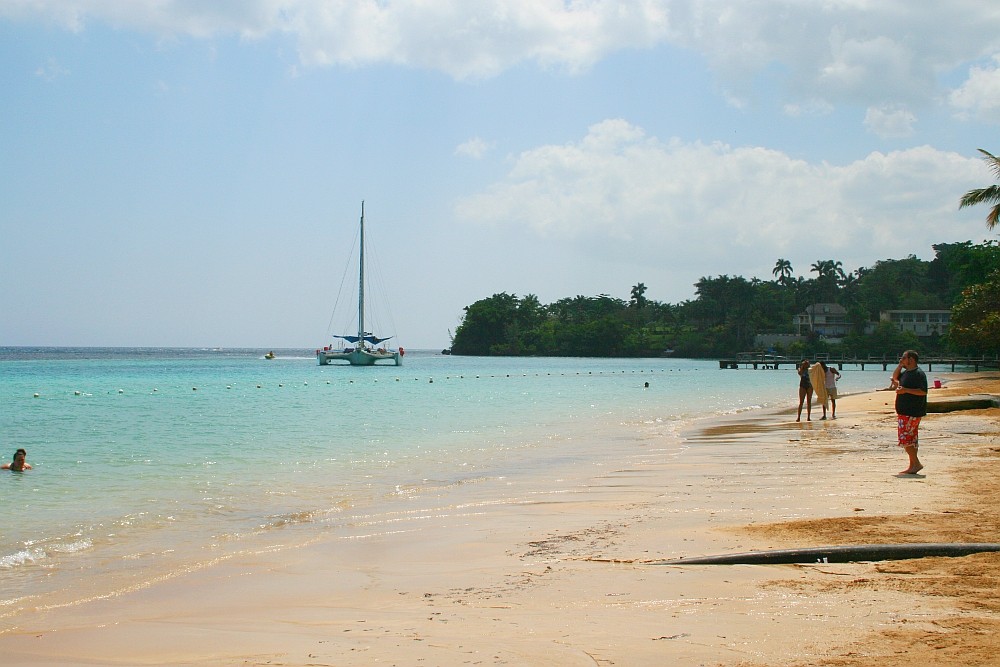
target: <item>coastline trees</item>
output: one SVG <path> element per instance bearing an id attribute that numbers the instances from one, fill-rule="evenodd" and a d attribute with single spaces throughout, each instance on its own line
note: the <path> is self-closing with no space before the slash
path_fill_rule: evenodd
<path id="1" fill-rule="evenodd" d="M 790 261 L 779 259 L 772 272 L 774 280 L 747 279 L 741 276 L 702 276 L 694 285 L 696 298 L 671 305 L 648 298 L 645 282 L 634 284 L 628 301 L 607 295 L 566 297 L 545 306 L 534 293 L 522 297 L 502 292 L 468 306 L 453 338 L 452 353 L 460 355 L 614 356 L 658 356 L 670 349 L 676 356 L 699 357 L 726 355 L 752 350 L 756 334 L 797 334 L 796 317 L 813 303 L 837 303 L 845 308 L 852 332 L 844 340 L 842 350 L 859 355 L 899 353 L 890 347 L 906 339 L 889 323 L 871 328 L 883 311 L 899 309 L 948 309 L 962 298 L 972 304 L 952 316 L 959 319 L 953 342 L 965 351 L 987 350 L 988 334 L 973 336 L 976 331 L 995 331 L 984 324 L 977 329 L 962 320 L 966 313 L 989 313 L 978 308 L 990 307 L 988 288 L 962 296 L 968 287 L 994 281 L 991 289 L 1000 290 L 1000 244 L 995 241 L 976 244 L 969 242 L 934 245 L 935 258 L 928 262 L 914 256 L 879 261 L 846 273 L 840 260 L 817 260 L 812 266 L 813 278 L 792 278 Z M 947 340 L 921 339 L 922 352 L 945 345 Z"/>
<path id="2" fill-rule="evenodd" d="M 1000 352 L 1000 247 L 995 240 L 976 245 L 970 242 L 933 245 L 936 257 L 928 263 L 914 256 L 876 261 L 875 265 L 845 272 L 841 261 L 817 260 L 809 270 L 816 278 L 794 278 L 790 260 L 779 258 L 771 271 L 775 281 L 747 280 L 741 276 L 702 277 L 694 286 L 696 298 L 673 305 L 649 300 L 645 282 L 632 286 L 629 303 L 603 294 L 593 297 L 565 298 L 546 306 L 533 293 L 522 298 L 503 292 L 468 306 L 453 339 L 453 354 L 490 355 L 635 356 L 659 354 L 668 348 L 679 356 L 708 356 L 749 350 L 757 333 L 794 333 L 796 316 L 812 303 L 837 303 L 845 308 L 853 331 L 844 341 L 858 353 L 910 340 L 889 322 L 881 322 L 867 336 L 864 332 L 885 310 L 951 310 L 951 324 L 945 340 L 921 340 L 922 346 L 946 343 L 965 352 Z M 1000 224 L 1000 183 L 968 191 L 960 200 L 960 208 L 982 204 L 993 204 L 985 220 L 988 230 Z M 995 177 L 1000 179 L 1000 158 L 983 149 L 978 149 Z"/>
<path id="3" fill-rule="evenodd" d="M 517 338 L 517 314 L 520 300 L 514 295 L 503 292 L 478 301 L 464 308 L 465 314 L 462 322 L 456 329 L 453 342 L 452 352 L 457 355 L 491 355 L 516 354 L 519 352 L 509 346 L 511 336 Z"/>
<path id="4" fill-rule="evenodd" d="M 989 279 L 982 283 L 970 286 L 964 290 L 959 300 L 953 308 L 949 336 L 954 345 L 965 351 L 980 353 L 1000 353 L 1000 270 L 992 274 Z"/>

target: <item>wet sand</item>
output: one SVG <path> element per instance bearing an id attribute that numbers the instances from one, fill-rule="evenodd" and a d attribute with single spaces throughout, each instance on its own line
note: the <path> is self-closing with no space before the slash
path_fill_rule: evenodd
<path id="1" fill-rule="evenodd" d="M 8 665 L 616 665 L 993 665 L 998 654 L 1000 554 L 863 563 L 749 566 L 664 566 L 654 561 L 685 556 L 836 544 L 1000 541 L 1000 496 L 995 479 L 1000 457 L 1000 408 L 930 414 L 921 425 L 922 474 L 898 478 L 907 458 L 894 442 L 893 393 L 876 392 L 838 400 L 838 420 L 794 423 L 793 401 L 781 414 L 748 413 L 695 426 L 682 452 L 643 441 L 635 458 L 616 468 L 597 468 L 587 482 L 527 488 L 514 483 L 501 501 L 473 486 L 409 499 L 400 529 L 324 537 L 304 548 L 286 549 L 281 544 L 112 598 L 22 616 L 0 631 L 0 654 Z M 945 389 L 933 390 L 931 399 L 1000 392 L 999 374 L 953 375 Z"/>

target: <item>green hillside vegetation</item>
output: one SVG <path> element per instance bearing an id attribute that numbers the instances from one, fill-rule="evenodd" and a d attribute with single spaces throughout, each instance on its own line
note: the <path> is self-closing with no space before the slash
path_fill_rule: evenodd
<path id="1" fill-rule="evenodd" d="M 795 317 L 813 303 L 836 303 L 847 310 L 851 332 L 835 344 L 815 337 L 774 351 L 794 355 L 806 351 L 839 353 L 861 357 L 895 355 L 907 347 L 918 347 L 922 353 L 996 354 L 1000 349 L 1000 248 L 995 240 L 976 245 L 971 242 L 934 244 L 935 258 L 926 262 L 914 256 L 880 261 L 847 273 L 839 260 L 817 260 L 802 277 L 786 259 L 778 259 L 768 280 L 725 275 L 701 278 L 695 285 L 695 299 L 673 304 L 647 299 L 645 283 L 633 285 L 628 301 L 607 295 L 567 297 L 545 306 L 533 295 L 495 294 L 464 308 L 464 317 L 453 335 L 452 353 L 464 355 L 628 357 L 661 356 L 668 350 L 680 357 L 718 357 L 753 350 L 756 334 L 796 333 Z M 880 312 L 899 309 L 952 311 L 950 333 L 919 339 L 888 322 L 880 322 L 871 333 L 865 333 L 866 323 L 879 322 Z"/>

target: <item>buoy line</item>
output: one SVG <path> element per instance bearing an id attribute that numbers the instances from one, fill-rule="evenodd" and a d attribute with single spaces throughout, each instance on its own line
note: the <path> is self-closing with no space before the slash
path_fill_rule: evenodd
<path id="1" fill-rule="evenodd" d="M 699 372 L 700 368 L 684 369 L 638 369 L 614 371 L 584 371 L 553 373 L 549 372 L 527 373 L 485 374 L 452 374 L 440 376 L 413 377 L 412 381 L 434 384 L 435 380 L 449 380 L 511 379 L 552 377 L 571 378 L 618 377 L 625 374 L 643 375 L 661 373 L 672 373 Z M 121 387 L 101 393 L 122 395 L 133 394 L 149 395 L 156 394 L 161 395 L 165 393 L 159 386 L 141 390 L 127 390 Z M 295 382 L 281 381 L 274 383 L 250 382 L 251 387 L 261 390 L 272 388 L 283 389 L 295 385 Z M 335 380 L 325 379 L 323 384 L 333 386 L 341 384 L 364 384 L 360 378 L 340 378 Z M 49 398 L 64 395 L 63 392 L 51 393 L 35 391 L 32 398 Z M 72 396 L 90 398 L 96 393 L 77 389 L 71 392 Z M 221 386 L 227 391 L 238 390 L 246 387 L 234 382 L 228 382 Z M 189 386 L 185 391 L 198 393 L 214 387 Z M 310 380 L 303 380 L 297 383 L 305 388 L 310 386 Z M 400 384 L 404 379 L 400 375 L 391 379 Z M 371 379 L 371 384 L 379 384 L 380 378 L 376 377 Z"/>

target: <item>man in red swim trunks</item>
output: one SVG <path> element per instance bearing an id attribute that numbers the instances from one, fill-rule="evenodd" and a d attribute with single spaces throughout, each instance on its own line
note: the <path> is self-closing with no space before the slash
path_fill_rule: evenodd
<path id="1" fill-rule="evenodd" d="M 928 385 L 926 376 L 922 370 L 918 368 L 918 353 L 912 350 L 907 350 L 902 354 L 899 364 L 893 373 L 890 387 L 896 390 L 895 408 L 897 415 L 897 426 L 898 444 L 908 454 L 909 466 L 899 474 L 915 474 L 924 468 L 918 458 L 918 429 L 921 418 L 926 415 Z"/>

